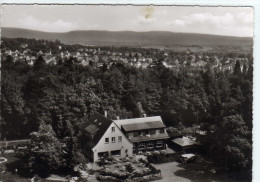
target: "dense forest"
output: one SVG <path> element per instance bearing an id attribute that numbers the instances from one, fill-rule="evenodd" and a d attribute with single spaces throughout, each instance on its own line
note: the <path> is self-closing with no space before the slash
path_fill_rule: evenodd
<path id="1" fill-rule="evenodd" d="M 186 127 L 196 125 L 206 132 L 207 137 L 200 141 L 208 148 L 208 156 L 220 165 L 232 170 L 251 169 L 252 163 L 252 103 L 253 99 L 252 86 L 253 68 L 251 63 L 248 69 L 241 70 L 239 61 L 237 61 L 233 72 L 215 72 L 210 65 L 206 66 L 205 71 L 192 75 L 186 70 L 176 72 L 163 66 L 159 58 L 156 66 L 145 69 L 133 67 L 118 63 L 114 64 L 108 69 L 105 63 L 101 68 L 90 65 L 84 67 L 73 63 L 73 58 L 53 66 L 47 65 L 40 55 L 32 68 L 24 62 L 13 62 L 11 55 L 2 61 L 1 70 L 1 139 L 20 139 L 38 135 L 50 126 L 56 143 L 63 141 L 68 137 L 76 137 L 82 124 L 82 118 L 87 117 L 96 112 L 103 113 L 107 110 L 109 118 L 114 119 L 118 116 L 124 118 L 140 117 L 145 113 L 149 116 L 160 115 L 167 126 L 177 127 L 181 125 Z"/>

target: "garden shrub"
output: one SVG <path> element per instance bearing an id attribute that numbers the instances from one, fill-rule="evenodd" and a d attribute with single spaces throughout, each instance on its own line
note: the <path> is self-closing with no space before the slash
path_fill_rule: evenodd
<path id="1" fill-rule="evenodd" d="M 145 159 L 140 158 L 139 161 L 143 163 L 145 163 L 143 164 L 151 170 L 151 174 L 156 174 L 161 173 L 161 170 L 159 169 L 157 169 L 147 161 L 143 160 Z"/>
<path id="2" fill-rule="evenodd" d="M 114 158 L 109 156 L 103 156 L 105 157 L 100 157 L 98 161 L 96 162 L 98 165 L 100 167 L 110 163 L 114 160 Z"/>
<path id="3" fill-rule="evenodd" d="M 177 156 L 172 154 L 168 154 L 163 152 L 152 152 L 154 153 L 149 153 L 151 154 L 147 155 L 147 160 L 151 163 L 161 163 L 173 161 L 177 160 Z"/>
<path id="4" fill-rule="evenodd" d="M 135 170 L 134 169 L 131 164 L 127 164 L 126 166 L 125 164 L 126 170 L 130 173 L 131 173 Z"/>
<path id="5" fill-rule="evenodd" d="M 113 178 L 120 181 L 126 181 L 130 179 L 134 180 L 135 182 L 138 178 L 139 179 L 138 181 L 142 178 L 144 179 L 151 175 L 156 175 L 160 174 L 161 171 L 157 169 L 148 162 L 141 159 L 142 160 L 138 160 L 142 163 L 142 167 L 144 165 L 145 167 L 149 169 L 150 170 L 146 170 L 136 171 L 131 163 L 125 165 L 123 168 L 125 168 L 124 172 L 122 173 L 106 170 L 105 166 L 103 169 L 99 170 L 99 175 L 98 179 L 102 181 L 111 181 Z M 106 160 L 103 159 L 97 162 L 101 163 Z M 147 181 L 146 179 L 145 181 Z"/>

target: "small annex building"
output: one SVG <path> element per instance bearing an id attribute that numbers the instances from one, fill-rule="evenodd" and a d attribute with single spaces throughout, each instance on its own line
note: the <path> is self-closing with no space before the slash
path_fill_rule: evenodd
<path id="1" fill-rule="evenodd" d="M 196 151 L 200 145 L 200 144 L 196 142 L 196 138 L 192 137 L 183 136 L 182 138 L 176 138 L 172 140 L 169 144 L 172 148 L 174 148 L 175 151 L 180 151 L 184 153 L 191 153 L 196 152 Z"/>
<path id="2" fill-rule="evenodd" d="M 84 124 L 80 132 L 79 137 L 79 143 L 80 147 L 84 152 L 84 154 L 95 162 L 101 157 L 105 155 L 118 156 L 122 157 L 133 156 L 133 144 L 125 135 L 117 125 L 114 121 L 100 114 L 96 113 L 89 119 L 83 117 Z"/>

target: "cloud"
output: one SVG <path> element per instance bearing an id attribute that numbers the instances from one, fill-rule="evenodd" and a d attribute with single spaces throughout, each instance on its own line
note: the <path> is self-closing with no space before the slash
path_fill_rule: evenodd
<path id="1" fill-rule="evenodd" d="M 157 19 L 152 16 L 147 18 L 144 16 L 138 16 L 137 19 L 137 21 L 141 23 L 147 24 L 157 21 L 155 20 Z"/>
<path id="2" fill-rule="evenodd" d="M 253 13 L 248 13 L 242 12 L 238 14 L 237 13 L 237 17 L 241 22 L 242 23 L 247 26 L 252 26 L 253 24 Z"/>
<path id="3" fill-rule="evenodd" d="M 53 32 L 64 32 L 74 30 L 110 30 L 114 31 L 123 30 L 144 31 L 161 30 L 179 32 L 188 32 L 212 34 L 242 36 L 253 36 L 253 8 L 235 7 L 212 8 L 198 7 L 160 6 L 153 6 L 153 11 L 147 11 L 152 15 L 145 19 L 146 12 L 141 11 L 142 6 L 57 6 L 43 7 L 41 8 L 37 6 L 16 6 L 3 6 L 3 11 L 1 20 L 1 25 L 7 27 L 15 27 L 39 30 Z"/>
<path id="4" fill-rule="evenodd" d="M 165 9 L 157 8 L 155 6 L 154 11 L 154 13 L 152 13 L 156 16 L 157 16 L 160 15 L 158 16 L 163 15 L 168 15 L 169 12 Z"/>
<path id="5" fill-rule="evenodd" d="M 167 21 L 166 24 L 167 25 L 182 26 L 185 26 L 186 24 L 183 20 L 177 19 L 173 21 Z"/>
<path id="6" fill-rule="evenodd" d="M 166 24 L 172 26 L 174 26 L 174 28 L 184 28 L 184 27 L 191 30 L 200 30 L 210 33 L 211 30 L 214 35 L 214 33 L 221 34 L 225 35 L 225 34 L 229 35 L 246 36 L 252 36 L 253 34 L 253 15 L 249 13 L 247 13 L 241 12 L 243 13 L 238 13 L 234 14 L 228 13 L 215 15 L 211 13 L 195 13 L 181 17 L 171 21 L 167 21 Z"/>
<path id="7" fill-rule="evenodd" d="M 68 31 L 75 30 L 77 27 L 76 23 L 69 22 L 65 21 L 59 19 L 53 22 L 49 22 L 40 20 L 37 19 L 32 16 L 28 16 L 26 17 L 18 20 L 19 26 L 22 28 L 26 28 L 31 29 L 44 31 L 51 32 L 64 32 Z"/>
<path id="8" fill-rule="evenodd" d="M 137 18 L 137 20 L 133 20 L 133 24 L 136 25 L 148 25 L 153 23 L 156 22 L 157 19 L 156 18 L 152 16 L 148 18 L 145 18 L 145 16 L 138 15 Z"/>
<path id="9" fill-rule="evenodd" d="M 178 19 L 178 21 L 182 21 L 185 22 L 186 25 L 190 25 L 207 24 L 219 26 L 220 25 L 229 25 L 234 24 L 234 15 L 228 13 L 221 15 L 214 15 L 210 13 L 195 13 L 190 15 L 182 17 L 181 19 Z"/>

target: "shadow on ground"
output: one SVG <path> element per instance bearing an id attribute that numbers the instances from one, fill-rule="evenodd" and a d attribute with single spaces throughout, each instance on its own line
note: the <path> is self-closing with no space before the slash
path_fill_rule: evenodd
<path id="1" fill-rule="evenodd" d="M 13 174 L 16 174 L 22 177 L 26 178 L 31 177 L 29 168 L 26 165 L 27 162 L 23 160 L 25 160 L 25 159 L 18 156 L 14 154 L 6 156 L 8 160 L 5 164 L 5 169 L 8 173 L 9 172 Z"/>
<path id="2" fill-rule="evenodd" d="M 223 182 L 251 182 L 252 179 L 250 171 L 240 172 L 235 172 L 233 173 L 222 171 L 218 169 L 214 168 L 213 164 L 205 161 L 198 161 L 194 163 L 187 163 L 183 164 L 181 163 L 177 165 L 177 166 L 182 169 L 177 170 L 174 174 L 181 177 L 188 179 L 194 182 L 210 182 L 214 181 Z"/>

